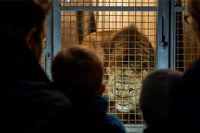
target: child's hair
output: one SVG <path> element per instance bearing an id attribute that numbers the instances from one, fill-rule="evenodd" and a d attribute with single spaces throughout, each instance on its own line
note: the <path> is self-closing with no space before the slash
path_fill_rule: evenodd
<path id="1" fill-rule="evenodd" d="M 72 46 L 62 50 L 54 59 L 52 65 L 52 75 L 54 82 L 61 86 L 61 87 L 66 94 L 73 99 L 73 98 L 82 97 L 86 98 L 86 97 L 95 95 L 101 84 L 103 79 L 103 64 L 96 54 L 91 50 L 76 46 Z"/>
<path id="2" fill-rule="evenodd" d="M 182 76 L 182 72 L 180 72 L 170 69 L 159 69 L 161 70 L 156 70 L 150 73 L 143 79 L 142 84 L 142 88 L 140 97 L 140 101 L 139 101 L 143 116 L 145 122 L 147 126 L 152 127 L 160 127 L 172 125 L 177 124 L 179 119 L 178 115 L 180 115 L 179 111 L 180 103 L 180 97 L 181 93 L 180 89 L 181 89 Z"/>

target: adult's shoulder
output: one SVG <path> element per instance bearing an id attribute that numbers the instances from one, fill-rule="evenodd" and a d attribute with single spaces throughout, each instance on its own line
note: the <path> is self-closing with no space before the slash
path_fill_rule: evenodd
<path id="1" fill-rule="evenodd" d="M 65 95 L 61 92 L 59 90 L 56 86 L 49 82 L 47 84 L 47 82 L 29 81 L 19 81 L 19 86 L 22 86 L 22 92 L 25 91 L 25 95 L 29 94 L 35 100 L 32 102 L 36 102 L 38 105 L 38 101 L 40 104 L 40 102 L 44 104 L 51 105 L 56 107 L 56 106 L 58 107 L 66 105 L 70 106 L 71 104 L 71 103 L 67 97 L 66 95 Z"/>
<path id="2" fill-rule="evenodd" d="M 31 106 L 32 109 L 35 106 L 39 107 L 42 109 L 46 109 L 53 108 L 53 109 L 66 107 L 70 107 L 71 105 L 71 103 L 67 97 L 61 92 L 57 91 L 57 88 L 49 82 L 38 81 L 20 80 L 15 80 L 13 81 L 0 82 L 0 87 L 1 87 L 0 91 L 4 98 L 4 102 L 6 98 L 7 103 L 8 102 L 15 102 L 15 104 L 24 106 L 25 104 L 27 108 L 28 107 Z"/>
<path id="3" fill-rule="evenodd" d="M 22 130 L 27 132 L 31 131 L 35 133 L 39 133 L 41 130 L 41 133 L 53 131 L 56 131 L 58 128 L 63 130 L 66 129 L 66 125 L 61 125 L 65 119 L 66 123 L 70 124 L 71 117 L 73 108 L 71 103 L 65 95 L 58 91 L 51 84 L 47 82 L 39 81 L 17 80 L 0 80 L 0 101 L 1 113 L 0 118 L 1 116 L 1 122 L 4 122 L 4 125 L 8 126 L 5 121 L 9 120 L 10 127 L 15 126 L 17 130 L 21 132 Z M 15 130 L 11 128 L 7 130 Z"/>
<path id="4" fill-rule="evenodd" d="M 200 58 L 196 60 L 186 69 L 186 70 L 184 74 L 184 78 L 186 76 L 191 76 L 200 74 Z"/>

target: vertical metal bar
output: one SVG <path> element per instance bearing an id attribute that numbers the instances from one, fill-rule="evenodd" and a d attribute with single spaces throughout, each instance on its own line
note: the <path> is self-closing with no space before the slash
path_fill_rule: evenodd
<path id="1" fill-rule="evenodd" d="M 170 28 L 170 32 L 171 30 L 170 35 L 170 63 L 169 67 L 175 69 L 176 67 L 176 13 L 175 8 L 176 4 L 176 0 L 171 0 L 171 15 Z"/>
<path id="2" fill-rule="evenodd" d="M 53 58 L 61 49 L 61 16 L 59 8 L 60 6 L 60 0 L 53 0 Z"/>
<path id="3" fill-rule="evenodd" d="M 52 9 L 50 13 L 47 17 L 46 24 L 46 41 L 45 56 L 45 71 L 48 77 L 51 79 L 51 72 L 50 68 L 51 70 L 52 55 L 52 48 L 53 50 L 52 45 L 53 39 L 52 24 L 52 17 L 53 13 L 52 15 Z"/>
<path id="4" fill-rule="evenodd" d="M 168 68 L 169 66 L 169 36 L 170 18 L 169 19 L 170 11 L 170 0 L 159 0 L 158 3 L 158 19 L 157 36 L 157 62 L 157 68 Z"/>

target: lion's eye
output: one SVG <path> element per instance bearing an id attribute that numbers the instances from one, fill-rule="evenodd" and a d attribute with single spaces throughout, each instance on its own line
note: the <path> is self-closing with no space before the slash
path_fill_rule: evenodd
<path id="1" fill-rule="evenodd" d="M 117 88 L 116 87 L 113 91 L 114 94 L 119 94 L 119 89 Z"/>
<path id="2" fill-rule="evenodd" d="M 121 83 L 117 83 L 116 82 L 115 87 L 119 89 L 122 88 L 122 84 Z"/>
<path id="3" fill-rule="evenodd" d="M 129 94 L 132 95 L 134 91 L 134 89 L 133 88 L 129 88 Z"/>

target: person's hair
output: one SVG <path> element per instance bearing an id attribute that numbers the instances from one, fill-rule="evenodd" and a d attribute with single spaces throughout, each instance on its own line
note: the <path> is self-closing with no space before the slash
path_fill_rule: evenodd
<path id="1" fill-rule="evenodd" d="M 60 88 L 64 88 L 63 91 L 75 98 L 79 95 L 82 95 L 79 97 L 85 97 L 95 95 L 101 84 L 103 79 L 103 64 L 96 54 L 91 50 L 76 46 L 72 46 L 65 49 L 58 53 L 56 57 L 54 59 L 52 65 L 52 75 L 53 79 L 57 84 L 63 86 Z"/>
<path id="2" fill-rule="evenodd" d="M 189 14 L 192 18 L 192 27 L 194 28 L 192 28 L 195 33 L 196 36 L 199 41 L 200 41 L 200 12 L 199 14 L 200 10 L 200 0 L 188 0 L 187 6 L 187 10 Z"/>
<path id="3" fill-rule="evenodd" d="M 161 69 L 159 70 L 155 70 L 147 75 L 144 79 L 143 78 L 139 103 L 143 116 L 145 122 L 147 126 L 152 127 L 159 127 L 170 125 L 174 125 L 179 119 L 178 115 L 181 113 L 179 113 L 180 97 L 180 93 L 182 78 L 182 72 L 180 72 L 170 69 Z"/>
<path id="4" fill-rule="evenodd" d="M 23 40 L 31 29 L 34 27 L 37 29 L 37 32 L 42 33 L 44 27 L 43 26 L 45 20 L 45 16 L 46 16 L 48 11 L 51 6 L 51 1 L 49 0 L 17 0 L 13 1 L 9 0 L 3 0 L 5 1 L 0 1 L 0 19 L 1 17 L 0 26 L 0 34 L 6 36 L 18 38 Z"/>

